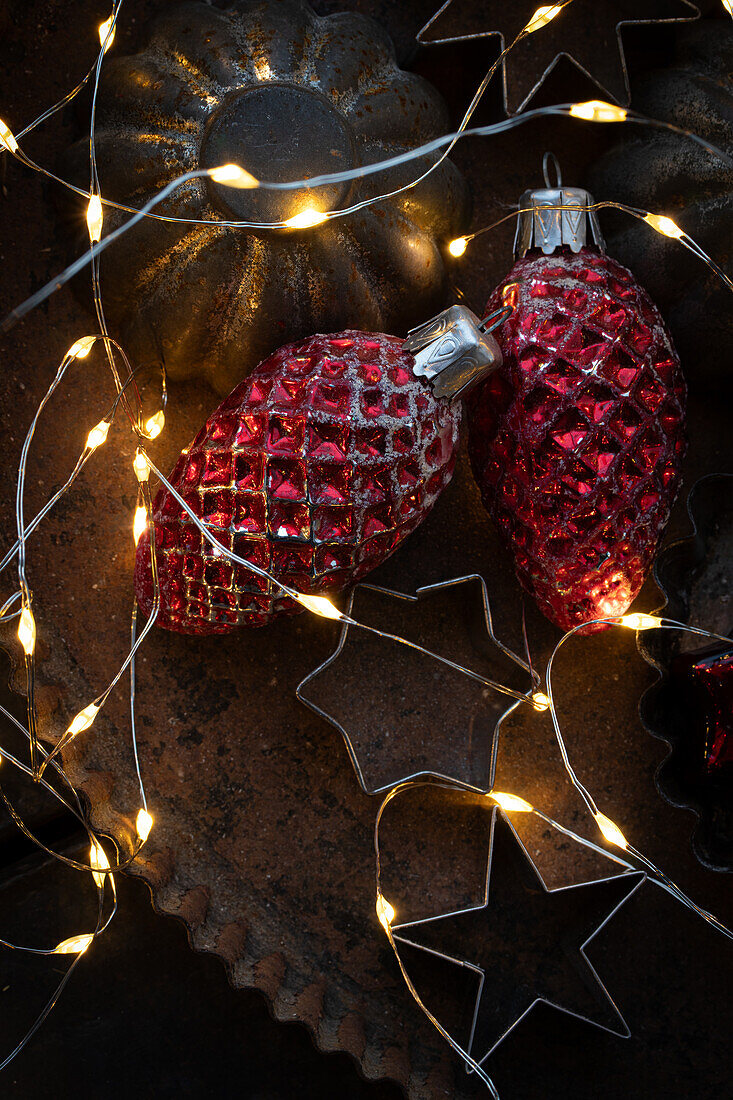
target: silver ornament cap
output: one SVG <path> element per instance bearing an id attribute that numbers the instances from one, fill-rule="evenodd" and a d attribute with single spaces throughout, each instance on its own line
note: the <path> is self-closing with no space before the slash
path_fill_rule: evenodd
<path id="1" fill-rule="evenodd" d="M 463 396 L 481 380 L 502 364 L 502 353 L 491 331 L 503 322 L 512 310 L 508 308 L 502 309 L 481 320 L 466 306 L 454 305 L 409 332 L 402 349 L 414 357 L 414 375 L 427 379 L 435 396 L 453 399 Z"/>
<path id="2" fill-rule="evenodd" d="M 591 243 L 600 251 L 605 251 L 605 245 L 595 210 L 587 209 L 594 204 L 594 199 L 586 189 L 571 187 L 563 187 L 559 164 L 553 154 L 545 153 L 543 160 L 543 172 L 546 188 L 525 191 L 520 200 L 520 208 L 514 245 L 514 255 L 517 260 L 533 249 L 539 249 L 545 254 L 550 254 L 564 245 L 576 253 Z M 555 187 L 550 185 L 549 162 L 554 164 L 556 175 Z"/>

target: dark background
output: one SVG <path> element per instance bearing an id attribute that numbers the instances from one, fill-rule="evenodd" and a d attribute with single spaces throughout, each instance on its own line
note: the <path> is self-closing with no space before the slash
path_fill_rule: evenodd
<path id="1" fill-rule="evenodd" d="M 43 1029 L 4 1073 L 5 1094 L 30 1098 L 48 1095 L 202 1097 L 208 1094 L 277 1100 L 294 1097 L 394 1098 L 402 1094 L 395 1084 L 364 1082 L 347 1055 L 321 1055 L 302 1026 L 274 1023 L 260 994 L 231 989 L 217 960 L 191 952 L 181 923 L 155 915 L 144 883 L 119 876 L 120 912 L 84 961 Z M 639 979 L 655 981 L 662 1025 L 647 1020 L 619 1055 L 629 1064 L 618 1096 L 724 1097 L 732 1095 L 728 1004 L 731 954 L 724 940 L 702 929 L 686 914 L 654 900 L 646 907 L 647 925 L 653 937 L 656 921 L 664 922 L 664 950 L 654 945 L 656 969 L 645 973 L 640 955 Z M 17 130 L 72 86 L 93 58 L 96 26 L 109 14 L 106 4 L 83 0 L 9 0 L 0 12 L 0 114 Z M 76 878 L 36 851 L 5 818 L 0 820 L 0 935 L 11 923 L 20 938 L 41 943 L 61 911 L 70 929 L 85 927 Z M 62 265 L 65 251 L 54 235 L 47 190 L 4 157 L 0 163 L 3 280 L 2 311 L 20 301 Z M 493 41 L 412 52 L 409 37 L 433 12 L 431 3 L 390 0 L 339 4 L 328 2 L 319 11 L 350 7 L 378 15 L 393 32 L 402 61 L 430 76 L 449 98 L 455 122 L 496 51 Z M 593 1049 L 583 1028 L 543 1009 L 531 1034 L 541 1042 L 500 1058 L 497 1079 L 505 1100 L 525 1100 L 529 1080 L 541 1096 L 542 1056 L 565 1067 L 565 1097 L 593 1097 Z M 29 1025 L 60 974 L 46 959 L 31 963 L 3 956 L 0 983 L 4 1050 Z M 690 459 L 694 475 L 732 465 L 718 399 L 700 390 L 692 396 L 700 439 Z M 73 824 L 39 801 L 35 793 L 7 776 L 7 790 L 45 843 L 68 853 L 84 853 Z M 631 29 L 624 36 L 631 75 L 672 56 L 676 36 L 683 28 Z M 617 136 L 601 128 L 564 128 L 561 151 L 577 167 L 588 163 Z M 536 103 L 596 98 L 598 91 L 561 62 Z M 131 0 L 123 9 L 115 50 L 133 51 L 147 16 L 165 5 L 161 0 Z M 28 143 L 41 160 L 50 164 L 77 131 L 71 110 Z M 518 197 L 491 178 L 475 214 L 474 229 L 496 216 L 496 204 Z M 479 122 L 502 117 L 498 91 L 491 88 L 475 119 Z M 479 166 L 477 151 L 456 155 L 474 183 Z M 731 883 L 709 873 L 711 904 Z M 544 134 L 535 129 L 525 137 L 541 152 Z M 23 703 L 9 697 L 2 700 L 23 717 Z M 491 177 L 495 167 L 487 145 L 484 172 Z M 26 341 L 33 341 L 32 320 L 24 326 Z M 683 526 L 682 509 L 678 506 L 677 527 Z M 695 870 L 696 883 L 707 873 Z"/>

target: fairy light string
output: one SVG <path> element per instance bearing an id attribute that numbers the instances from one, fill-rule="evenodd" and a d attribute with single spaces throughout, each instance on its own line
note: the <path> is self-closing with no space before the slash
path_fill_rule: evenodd
<path id="1" fill-rule="evenodd" d="M 648 614 L 632 613 L 621 617 L 603 617 L 578 625 L 564 634 L 554 648 L 548 661 L 545 678 L 549 703 L 549 711 L 563 764 L 573 787 L 577 790 L 594 819 L 601 834 L 608 843 L 628 853 L 647 871 L 651 881 L 657 884 L 683 905 L 713 927 L 727 938 L 733 940 L 733 931 L 726 926 L 713 914 L 701 908 L 672 881 L 668 876 L 629 841 L 617 824 L 600 810 L 589 790 L 580 779 L 572 764 L 562 732 L 553 694 L 552 679 L 554 662 L 563 646 L 586 626 L 603 624 L 613 627 L 620 626 L 637 631 L 654 629 L 677 630 L 710 640 L 728 644 L 731 640 L 719 634 L 663 617 Z"/>
<path id="2" fill-rule="evenodd" d="M 17 540 L 0 565 L 0 573 L 9 564 L 13 557 L 17 557 L 19 591 L 14 595 L 20 597 L 22 604 L 18 633 L 24 652 L 28 706 L 31 769 L 35 778 L 39 775 L 37 726 L 35 702 L 35 646 L 37 631 L 32 608 L 32 593 L 28 583 L 26 568 L 26 542 L 28 534 L 64 495 L 91 456 L 106 440 L 117 402 L 124 398 L 125 387 L 118 383 L 118 394 L 110 417 L 105 418 L 90 430 L 84 449 L 70 476 L 27 528 L 24 517 L 24 503 L 25 483 L 28 456 L 40 418 L 47 404 L 63 380 L 67 370 L 73 363 L 87 356 L 97 337 L 83 337 L 74 343 L 62 360 L 52 381 L 38 407 L 25 438 L 21 452 L 16 490 L 16 518 Z M 76 732 L 91 725 L 96 713 L 93 703 L 74 720 L 77 725 Z M 128 381 L 134 382 L 134 376 L 124 351 L 123 358 L 128 367 Z M 117 344 L 110 337 L 102 336 L 106 346 Z M 116 679 L 104 695 L 105 699 L 116 682 Z"/>
<path id="3" fill-rule="evenodd" d="M 172 180 L 139 209 L 108 201 L 95 191 L 85 192 L 54 176 L 57 181 L 86 196 L 88 201 L 87 218 L 90 229 L 90 248 L 56 277 L 14 309 L 3 319 L 1 327 L 6 332 L 19 320 L 63 286 L 90 263 L 95 267 L 102 252 L 146 217 L 161 217 L 167 221 L 204 226 L 216 231 L 224 228 L 257 229 L 309 229 L 330 220 L 343 218 L 363 208 L 393 197 L 416 185 L 422 177 L 392 191 L 371 197 L 338 210 L 318 211 L 311 207 L 284 221 L 217 221 L 154 215 L 154 209 L 182 185 L 196 179 L 219 176 L 219 181 L 228 186 L 244 186 L 237 182 L 240 173 L 250 181 L 255 179 L 237 165 L 225 165 L 220 168 L 191 170 Z M 310 179 L 282 182 L 255 181 L 257 187 L 267 190 L 308 190 L 327 184 L 353 180 L 424 156 L 464 136 L 491 136 L 514 128 L 533 118 L 560 114 L 573 118 L 572 109 L 588 105 L 568 104 L 534 109 L 497 123 L 444 136 L 416 149 L 358 169 L 315 176 Z M 695 241 L 664 216 L 616 202 L 595 203 L 592 209 L 613 208 L 646 221 L 658 232 L 676 239 L 705 262 L 731 290 L 733 284 L 721 269 Z M 96 200 L 132 214 L 130 218 L 100 240 L 93 237 L 100 225 Z M 626 111 L 624 121 L 637 121 L 681 133 L 698 142 L 730 165 L 733 160 L 725 153 L 691 132 L 661 121 L 648 119 Z M 452 255 L 459 256 L 465 251 L 457 242 L 468 242 L 498 226 L 504 218 L 483 229 L 449 243 L 448 248 Z M 94 287 L 95 307 L 101 311 L 97 272 Z M 12 154 L 37 170 L 43 170 L 16 151 Z M 591 121 L 609 121 L 601 113 Z"/>
<path id="4" fill-rule="evenodd" d="M 386 793 L 376 814 L 373 841 L 375 860 L 375 884 L 376 892 L 375 907 L 377 918 L 384 931 L 406 986 L 417 1006 L 437 1031 L 464 1063 L 467 1069 L 475 1073 L 487 1088 L 493 1100 L 500 1100 L 498 1091 L 493 1081 L 486 1071 L 444 1026 L 426 1004 L 413 982 L 396 943 L 392 927 L 398 916 L 394 906 L 382 893 L 382 872 L 381 827 L 384 814 L 390 803 L 407 793 L 419 789 L 430 789 L 470 795 L 474 800 L 478 794 L 489 810 L 497 806 L 505 813 L 520 813 L 533 815 L 565 836 L 605 857 L 630 872 L 636 868 L 631 863 L 621 857 L 602 848 L 563 825 L 519 796 L 509 792 L 493 791 L 481 791 L 469 784 L 456 780 L 411 779 L 397 784 Z"/>
<path id="5" fill-rule="evenodd" d="M 521 38 L 540 31 L 572 1 L 540 7 L 485 74 L 457 130 L 422 146 L 357 169 L 286 182 L 260 180 L 236 163 L 188 172 L 171 181 L 140 209 L 109 200 L 103 193 L 98 172 L 95 137 L 97 95 L 103 61 L 114 42 L 122 0 L 115 0 L 109 18 L 98 26 L 99 51 L 89 71 L 73 89 L 16 134 L 0 119 L 0 147 L 21 164 L 85 198 L 89 249 L 57 277 L 11 312 L 1 325 L 6 330 L 90 264 L 93 300 L 99 333 L 78 339 L 66 354 L 36 412 L 22 447 L 16 490 L 16 541 L 0 562 L 0 574 L 17 558 L 18 588 L 0 607 L 0 622 L 17 621 L 17 637 L 25 660 L 28 707 L 27 728 L 1 706 L 0 711 L 29 741 L 29 766 L 4 749 L 1 758 L 34 780 L 79 819 L 90 843 L 88 864 L 47 848 L 27 827 L 0 787 L 0 796 L 15 824 L 32 843 L 72 868 L 90 874 L 100 902 L 94 931 L 73 935 L 50 949 L 0 942 L 2 946 L 39 955 L 73 955 L 73 961 L 30 1029 L 0 1064 L 0 1070 L 11 1061 L 43 1023 L 85 952 L 114 916 L 117 905 L 114 875 L 136 859 L 152 828 L 139 757 L 135 713 L 137 652 L 156 619 L 160 601 L 150 480 L 152 472 L 221 555 L 265 578 L 315 616 L 347 623 L 397 644 L 402 644 L 540 712 L 549 711 L 566 772 L 583 799 L 605 841 L 634 860 L 634 865 L 570 831 L 514 792 L 483 792 L 489 805 L 499 805 L 506 813 L 529 813 L 630 869 L 639 863 L 658 886 L 729 938 L 733 935 L 716 917 L 697 906 L 660 870 L 628 841 L 619 827 L 600 810 L 572 766 L 561 731 L 552 688 L 552 668 L 558 651 L 580 627 L 562 636 L 551 656 L 546 670 L 546 691 L 530 663 L 531 686 L 525 694 L 504 686 L 394 633 L 361 623 L 343 614 L 327 597 L 299 592 L 224 547 L 190 509 L 148 456 L 144 444 L 164 431 L 167 390 L 164 370 L 158 408 L 145 418 L 135 369 L 107 328 L 100 277 L 100 254 L 144 218 L 224 229 L 311 230 L 414 188 L 434 170 L 463 138 L 496 136 L 538 118 L 560 116 L 583 122 L 637 124 L 667 130 L 693 141 L 729 166 L 733 161 L 727 154 L 691 131 L 599 100 L 536 108 L 491 125 L 469 128 L 469 123 L 498 66 Z M 152 613 L 138 631 L 138 608 L 133 602 L 129 651 L 108 687 L 78 712 L 51 750 L 46 750 L 38 737 L 35 697 L 35 653 L 38 631 L 26 570 L 28 538 L 69 490 L 94 454 L 104 445 L 121 403 L 138 446 L 132 465 L 137 482 L 137 502 L 131 528 L 135 544 L 148 528 L 154 596 Z M 125 672 L 130 673 L 130 740 L 141 798 L 128 857 L 110 862 L 99 835 L 95 833 L 62 765 L 60 753 L 69 742 L 89 729 Z M 84 449 L 68 477 L 30 522 L 24 518 L 26 464 L 41 414 L 73 362 L 87 357 L 96 341 L 101 341 L 116 391 L 115 401 L 105 417 L 89 429 Z M 156 212 L 156 207 L 187 182 L 204 177 L 233 188 L 295 191 L 364 178 L 440 154 L 425 170 L 399 188 L 366 198 L 340 210 L 320 210 L 312 205 L 288 220 L 271 222 L 223 221 L 182 218 Z M 67 181 L 26 155 L 19 142 L 77 97 L 93 78 L 90 124 L 90 182 L 88 192 Z M 412 781 L 392 787 L 380 806 L 375 823 L 377 915 L 393 949 L 409 991 L 441 1035 L 482 1080 L 495 1100 L 499 1096 L 489 1076 L 456 1042 L 422 1003 L 402 962 L 391 931 L 395 909 L 381 893 L 379 831 L 384 809 L 395 797 L 420 783 Z M 644 221 L 651 229 L 678 242 L 696 255 L 733 291 L 733 283 L 710 256 L 668 216 L 604 200 L 585 209 L 614 208 Z M 613 620 L 593 620 L 636 629 L 681 629 L 713 640 L 721 636 L 656 616 L 632 614 Z M 518 214 L 517 210 L 496 222 L 447 244 L 449 254 L 458 259 L 475 239 Z M 132 215 L 104 236 L 106 209 Z M 67 786 L 70 795 L 63 795 L 46 777 L 50 776 Z M 451 790 L 477 790 L 456 782 L 441 784 Z M 109 889 L 112 907 L 105 917 L 105 898 Z"/>
<path id="6" fill-rule="evenodd" d="M 604 209 L 614 209 L 627 214 L 647 224 L 656 232 L 676 241 L 705 263 L 727 289 L 733 293 L 733 281 L 721 267 L 698 244 L 669 217 L 652 213 L 613 200 L 604 200 L 583 205 L 543 204 L 542 210 L 569 210 L 589 212 Z M 533 208 L 527 207 L 513 210 L 485 227 L 456 239 L 449 244 L 449 251 L 455 255 L 461 256 L 472 241 L 524 213 L 531 213 Z"/>

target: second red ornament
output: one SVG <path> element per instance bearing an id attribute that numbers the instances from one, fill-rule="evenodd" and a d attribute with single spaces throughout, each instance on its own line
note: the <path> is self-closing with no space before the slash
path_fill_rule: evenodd
<path id="1" fill-rule="evenodd" d="M 683 426 L 686 391 L 677 354 L 658 310 L 627 269 L 606 255 L 591 196 L 580 189 L 550 185 L 545 160 L 545 188 L 522 195 L 515 247 L 516 265 L 490 298 L 487 310 L 511 305 L 512 313 L 497 332 L 504 365 L 476 390 L 469 405 L 469 454 L 485 507 L 512 553 L 518 578 L 550 620 L 566 630 L 593 619 L 623 615 L 642 587 L 678 489 L 685 442 Z"/>

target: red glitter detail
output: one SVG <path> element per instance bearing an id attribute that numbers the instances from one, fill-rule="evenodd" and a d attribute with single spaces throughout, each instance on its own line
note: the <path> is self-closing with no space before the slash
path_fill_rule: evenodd
<path id="1" fill-rule="evenodd" d="M 705 768 L 711 775 L 733 777 L 733 647 L 730 643 L 711 646 L 694 652 L 682 654 L 675 658 L 671 671 L 685 687 L 685 700 L 691 711 L 690 731 L 702 747 L 701 757 Z"/>
<path id="2" fill-rule="evenodd" d="M 237 419 L 235 415 L 223 416 L 217 424 L 216 429 L 210 436 L 211 441 L 216 443 L 229 444 L 237 428 Z"/>
<path id="3" fill-rule="evenodd" d="M 178 461 L 170 481 L 196 514 L 215 528 L 216 537 L 237 555 L 299 591 L 336 591 L 359 580 L 395 550 L 426 514 L 452 476 L 459 439 L 460 407 L 435 399 L 426 383 L 412 374 L 413 361 L 395 337 L 348 332 L 331 337 L 318 336 L 275 352 L 223 402 Z M 159 492 L 153 510 L 161 601 L 157 623 L 172 630 L 200 634 L 229 632 L 238 625 L 263 625 L 276 616 L 301 610 L 280 588 L 246 567 L 216 555 L 169 492 Z M 153 606 L 148 533 L 139 540 L 134 585 L 144 614 Z"/>
<path id="4" fill-rule="evenodd" d="M 234 484 L 237 489 L 254 491 L 264 489 L 264 476 L 265 458 L 261 453 L 236 453 L 234 457 Z"/>
<path id="5" fill-rule="evenodd" d="M 267 464 L 267 490 L 271 498 L 293 501 L 303 501 L 306 495 L 305 482 L 305 467 L 303 461 L 295 459 L 291 460 L 270 459 Z"/>
<path id="6" fill-rule="evenodd" d="M 651 565 L 659 537 L 677 491 L 685 445 L 683 431 L 685 388 L 677 356 L 655 307 L 627 270 L 606 256 L 583 250 L 577 255 L 561 252 L 549 257 L 531 254 L 519 261 L 486 306 L 487 313 L 501 306 L 506 285 L 512 286 L 514 313 L 496 333 L 504 355 L 504 365 L 469 397 L 471 462 L 485 505 L 514 556 L 518 577 L 551 620 L 566 630 L 594 617 L 623 615 L 635 597 Z"/>
<path id="7" fill-rule="evenodd" d="M 228 486 L 232 480 L 232 452 L 218 452 L 208 451 L 205 457 L 205 468 L 201 480 L 201 484 L 207 487 L 214 486 Z"/>
<path id="8" fill-rule="evenodd" d="M 273 402 L 278 405 L 288 407 L 299 404 L 302 400 L 304 388 L 304 381 L 297 379 L 285 377 L 276 380 L 272 393 Z"/>

